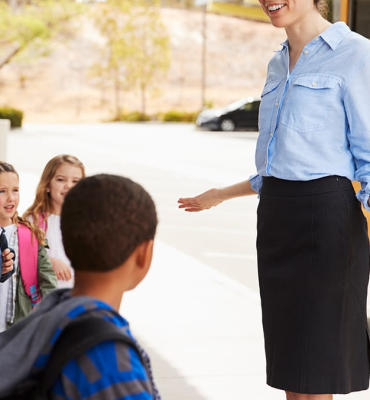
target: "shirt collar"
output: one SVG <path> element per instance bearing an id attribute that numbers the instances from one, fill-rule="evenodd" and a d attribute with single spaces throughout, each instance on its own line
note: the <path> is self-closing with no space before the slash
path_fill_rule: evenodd
<path id="1" fill-rule="evenodd" d="M 317 37 L 320 37 L 330 46 L 332 50 L 335 50 L 341 42 L 351 31 L 347 25 L 343 22 L 336 22 L 327 29 L 320 35 Z M 290 46 L 287 38 L 285 41 L 281 43 L 282 48 L 276 52 L 282 51 Z"/>
<path id="2" fill-rule="evenodd" d="M 335 50 L 346 36 L 351 32 L 348 26 L 343 22 L 336 22 L 336 23 L 332 25 L 319 36 L 330 46 L 332 50 Z"/>
<path id="3" fill-rule="evenodd" d="M 284 49 L 289 47 L 289 43 L 287 38 L 284 42 L 280 43 L 283 48 L 280 50 L 277 51 L 283 51 Z"/>

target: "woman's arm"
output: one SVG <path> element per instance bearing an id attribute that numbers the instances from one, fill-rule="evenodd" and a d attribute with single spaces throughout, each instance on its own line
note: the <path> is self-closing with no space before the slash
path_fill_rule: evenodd
<path id="1" fill-rule="evenodd" d="M 188 198 L 181 198 L 178 200 L 179 208 L 183 208 L 189 212 L 196 212 L 208 209 L 212 207 L 216 206 L 226 200 L 234 198 L 258 194 L 252 189 L 249 179 L 226 187 L 220 188 L 214 188 L 207 191 L 197 196 Z"/>
<path id="2" fill-rule="evenodd" d="M 370 57 L 368 54 L 365 58 L 354 71 L 345 89 L 344 100 L 344 104 L 348 121 L 349 129 L 347 137 L 349 141 L 351 151 L 355 159 L 356 165 L 355 180 L 361 183 L 361 189 L 357 194 L 358 199 L 362 202 L 365 208 L 370 212 L 370 204 L 369 200 L 370 194 L 370 115 L 369 111 L 370 93 L 370 81 L 369 77 L 370 63 Z"/>

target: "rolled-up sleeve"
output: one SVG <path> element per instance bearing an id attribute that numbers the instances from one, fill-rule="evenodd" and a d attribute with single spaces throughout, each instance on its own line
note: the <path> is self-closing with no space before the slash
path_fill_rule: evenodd
<path id="1" fill-rule="evenodd" d="M 262 176 L 258 175 L 260 174 L 250 175 L 249 179 L 251 186 L 251 187 L 256 193 L 260 194 L 260 193 L 262 186 Z"/>
<path id="2" fill-rule="evenodd" d="M 348 138 L 351 152 L 355 159 L 356 170 L 355 173 L 355 180 L 361 183 L 361 190 L 357 193 L 357 197 L 362 203 L 365 209 L 370 210 L 368 202 L 370 195 L 370 114 L 369 110 L 370 100 L 370 55 L 367 55 L 353 71 L 344 92 L 344 103 L 349 126 L 348 133 Z"/>

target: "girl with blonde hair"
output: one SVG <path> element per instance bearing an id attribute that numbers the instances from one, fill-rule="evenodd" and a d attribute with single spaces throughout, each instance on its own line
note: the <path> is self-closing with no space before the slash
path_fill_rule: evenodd
<path id="1" fill-rule="evenodd" d="M 76 156 L 62 154 L 53 158 L 46 164 L 37 187 L 35 199 L 33 203 L 26 211 L 23 216 L 26 219 L 30 220 L 44 230 L 48 245 L 47 251 L 51 260 L 58 279 L 58 287 L 73 287 L 73 270 L 67 257 L 64 251 L 60 226 L 60 219 L 61 211 L 65 196 L 72 187 L 81 179 L 85 176 L 85 169 L 83 163 Z"/>

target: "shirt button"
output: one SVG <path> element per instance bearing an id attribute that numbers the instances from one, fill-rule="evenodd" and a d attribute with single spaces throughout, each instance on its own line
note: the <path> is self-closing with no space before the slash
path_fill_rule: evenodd
<path id="1" fill-rule="evenodd" d="M 266 166 L 267 165 L 267 161 L 266 159 L 264 165 Z"/>
<path id="2" fill-rule="evenodd" d="M 271 131 L 270 133 L 270 137 L 272 137 L 273 136 L 273 132 Z"/>
<path id="3" fill-rule="evenodd" d="M 276 108 L 278 108 L 279 104 L 279 102 L 276 102 L 275 106 L 276 104 Z"/>
<path id="4" fill-rule="evenodd" d="M 319 41 L 319 37 L 316 37 L 315 40 L 318 41 Z"/>
<path id="5" fill-rule="evenodd" d="M 312 86 L 315 87 L 317 86 L 317 82 L 313 81 L 315 82 L 312 82 Z"/>
<path id="6" fill-rule="evenodd" d="M 306 49 L 303 53 L 306 55 L 310 54 L 309 53 L 308 49 L 307 51 Z"/>

